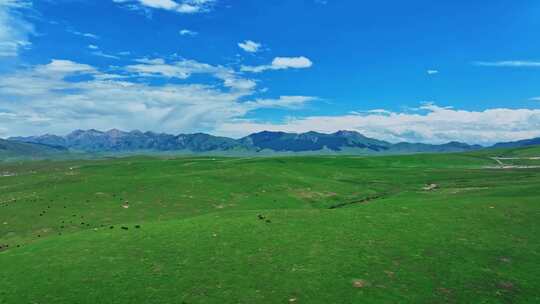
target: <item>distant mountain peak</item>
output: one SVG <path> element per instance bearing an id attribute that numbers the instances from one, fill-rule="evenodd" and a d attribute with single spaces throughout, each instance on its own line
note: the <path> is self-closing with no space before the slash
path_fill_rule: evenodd
<path id="1" fill-rule="evenodd" d="M 332 134 L 339 136 L 359 136 L 357 135 L 363 136 L 362 134 L 356 131 L 346 130 L 340 130 Z"/>
<path id="2" fill-rule="evenodd" d="M 406 143 L 392 144 L 388 142 L 367 137 L 356 131 L 350 130 L 342 130 L 329 134 L 312 131 L 301 133 L 290 133 L 279 131 L 261 131 L 239 139 L 215 136 L 205 133 L 183 134 L 173 135 L 164 133 L 144 132 L 137 130 L 128 132 L 117 129 L 112 129 L 105 132 L 94 129 L 87 130 L 76 130 L 65 136 L 59 136 L 47 134 L 42 136 L 22 137 L 10 138 L 14 141 L 62 147 L 77 150 L 93 152 L 153 151 L 180 151 L 203 152 L 236 151 L 243 151 L 253 153 L 264 151 L 273 152 L 321 152 L 374 154 L 381 153 L 453 152 L 467 151 L 482 148 L 457 142 L 452 142 L 442 145 L 437 145 Z"/>
<path id="3" fill-rule="evenodd" d="M 68 134 L 66 137 L 77 137 L 86 135 L 90 135 L 94 136 L 96 135 L 100 135 L 104 134 L 104 132 L 94 129 L 84 130 L 78 129 Z"/>
<path id="4" fill-rule="evenodd" d="M 105 132 L 107 134 L 118 134 L 127 133 L 125 132 L 124 132 L 118 129 L 114 128 L 112 129 L 111 129 Z"/>

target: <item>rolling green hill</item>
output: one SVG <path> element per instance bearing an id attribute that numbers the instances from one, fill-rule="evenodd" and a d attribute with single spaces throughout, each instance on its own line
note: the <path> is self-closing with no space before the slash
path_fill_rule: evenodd
<path id="1" fill-rule="evenodd" d="M 520 148 L 510 148 L 504 149 L 490 150 L 493 151 L 497 151 L 496 155 L 504 157 L 540 157 L 540 145 L 535 145 L 537 146 L 531 146 Z"/>
<path id="2" fill-rule="evenodd" d="M 540 301 L 540 270 L 537 266 L 540 253 L 540 169 L 489 169 L 496 164 L 490 151 L 485 153 L 360 157 L 220 158 L 198 157 L 169 158 L 139 157 L 103 160 L 10 163 L 0 164 L 0 172 L 9 172 L 11 176 L 0 177 L 0 266 L 0 303 L 452 303 L 534 303 Z"/>

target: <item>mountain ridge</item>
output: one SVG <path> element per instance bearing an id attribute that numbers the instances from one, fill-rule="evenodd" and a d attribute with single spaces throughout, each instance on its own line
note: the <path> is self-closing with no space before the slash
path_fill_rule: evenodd
<path id="1" fill-rule="evenodd" d="M 532 146 L 536 145 L 540 145 L 540 137 L 536 137 L 538 138 L 534 138 L 521 140 L 509 142 L 504 142 L 498 143 L 492 146 L 494 148 L 515 148 Z"/>
<path id="2" fill-rule="evenodd" d="M 249 153 L 270 152 L 311 153 L 319 151 L 329 151 L 335 153 L 374 154 L 394 154 L 436 152 L 462 152 L 476 150 L 483 148 L 482 146 L 455 142 L 451 142 L 440 145 L 404 142 L 395 144 L 365 136 L 359 132 L 343 130 L 327 134 L 313 131 L 302 133 L 292 133 L 272 131 L 262 131 L 237 139 L 212 135 L 204 133 L 182 134 L 174 135 L 165 133 L 145 132 L 135 130 L 127 132 L 116 129 L 101 131 L 94 129 L 87 130 L 76 130 L 64 136 L 49 134 L 25 137 L 9 137 L 8 141 L 62 147 L 67 149 L 88 152 L 116 152 L 161 151 L 167 152 L 180 151 L 188 151 L 196 153 L 221 152 L 244 152 Z"/>
<path id="3" fill-rule="evenodd" d="M 68 149 L 60 146 L 41 144 L 29 143 L 12 141 L 8 140 L 0 139 L 0 158 L 4 159 L 11 158 L 41 158 L 51 156 L 59 155 L 64 153 L 68 153 Z"/>

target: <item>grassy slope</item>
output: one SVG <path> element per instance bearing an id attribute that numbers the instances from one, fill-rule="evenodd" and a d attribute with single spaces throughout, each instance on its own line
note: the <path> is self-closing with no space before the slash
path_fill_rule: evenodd
<path id="1" fill-rule="evenodd" d="M 529 147 L 513 148 L 487 149 L 471 152 L 468 154 L 473 155 L 491 157 L 495 157 L 493 156 L 500 157 L 540 157 L 540 146 L 527 146 Z"/>
<path id="2" fill-rule="evenodd" d="M 309 157 L 260 159 L 196 158 L 164 159 L 144 158 L 75 162 L 46 162 L 2 165 L 2 170 L 17 172 L 19 176 L 0 178 L 0 244 L 9 244 L 11 249 L 1 252 L 0 303 L 183 303 L 286 303 L 294 297 L 300 303 L 394 303 L 398 302 L 417 303 L 528 303 L 540 301 L 537 262 L 540 250 L 539 212 L 540 170 L 485 170 L 482 166 L 494 164 L 484 155 L 472 154 L 384 157 Z M 346 202 L 353 202 L 376 195 L 384 198 L 331 210 L 327 207 Z M 441 188 L 430 192 L 420 190 L 427 183 L 437 183 Z M 366 288 L 353 288 L 353 280 L 365 280 Z M 265 215 L 272 222 L 257 219 L 259 214 Z M 120 207 L 127 200 L 130 208 Z"/>
<path id="3" fill-rule="evenodd" d="M 469 155 L 475 155 L 477 156 L 488 157 L 515 158 L 513 159 L 502 159 L 502 161 L 505 165 L 522 166 L 540 166 L 540 146 L 528 146 L 530 147 L 513 148 L 491 149 L 482 150 L 473 152 Z"/>

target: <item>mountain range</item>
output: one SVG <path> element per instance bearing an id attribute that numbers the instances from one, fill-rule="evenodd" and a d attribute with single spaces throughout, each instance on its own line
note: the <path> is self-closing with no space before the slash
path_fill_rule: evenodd
<path id="1" fill-rule="evenodd" d="M 126 132 L 114 129 L 104 132 L 93 129 L 89 130 L 77 130 L 65 136 L 49 135 L 22 137 L 12 137 L 7 140 L 14 142 L 36 144 L 87 152 L 122 152 L 145 151 L 175 151 L 208 152 L 313 152 L 319 151 L 360 153 L 365 154 L 392 153 L 445 152 L 459 152 L 480 149 L 482 146 L 453 142 L 442 145 L 419 144 L 413 143 L 401 143 L 395 144 L 367 137 L 355 131 L 340 131 L 330 134 L 311 132 L 297 134 L 293 133 L 262 131 L 239 139 L 215 136 L 203 133 L 171 135 L 172 134 L 136 131 Z"/>
<path id="2" fill-rule="evenodd" d="M 145 132 L 137 131 L 126 132 L 115 129 L 104 132 L 93 129 L 89 130 L 76 130 L 65 136 L 49 135 L 22 137 L 10 137 L 6 142 L 30 145 L 34 148 L 40 147 L 48 151 L 66 151 L 119 153 L 126 152 L 174 152 L 207 153 L 257 153 L 331 153 L 354 154 L 399 154 L 424 153 L 463 152 L 485 148 L 479 145 L 473 145 L 457 142 L 451 142 L 439 145 L 403 142 L 399 143 L 392 143 L 367 137 L 355 131 L 340 131 L 330 134 L 314 132 L 300 133 L 290 133 L 265 131 L 257 133 L 238 139 L 215 136 L 203 133 L 173 135 L 164 133 Z M 507 143 L 500 143 L 492 146 L 496 148 L 525 146 L 529 145 L 540 144 L 540 138 L 531 140 Z"/>

